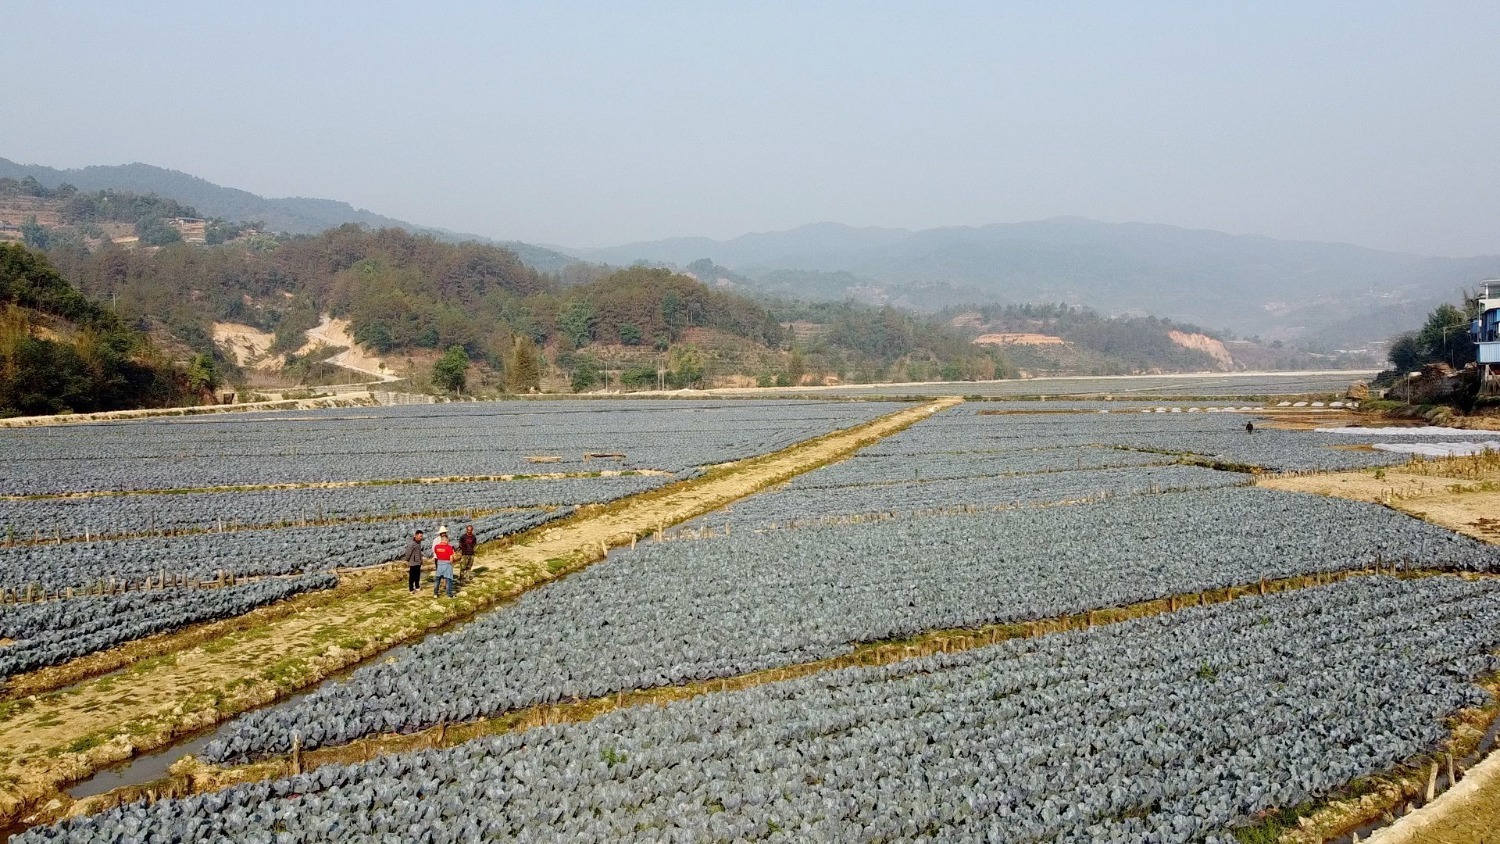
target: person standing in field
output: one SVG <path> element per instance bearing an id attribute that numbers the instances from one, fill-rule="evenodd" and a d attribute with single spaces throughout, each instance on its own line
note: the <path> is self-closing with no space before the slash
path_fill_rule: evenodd
<path id="1" fill-rule="evenodd" d="M 473 524 L 469 524 L 460 538 L 459 546 L 460 564 L 458 573 L 460 582 L 467 583 L 472 566 L 477 545 L 477 537 L 474 532 Z"/>
<path id="2" fill-rule="evenodd" d="M 437 538 L 433 547 L 433 555 L 436 562 L 436 570 L 434 596 L 440 596 L 444 580 L 447 582 L 447 596 L 451 598 L 455 593 L 453 560 L 456 552 L 449 540 L 446 526 L 440 526 Z"/>
<path id="3" fill-rule="evenodd" d="M 420 586 L 421 570 L 424 560 L 424 532 L 417 529 L 409 542 L 401 558 L 407 562 L 409 571 L 409 593 L 415 593 Z"/>

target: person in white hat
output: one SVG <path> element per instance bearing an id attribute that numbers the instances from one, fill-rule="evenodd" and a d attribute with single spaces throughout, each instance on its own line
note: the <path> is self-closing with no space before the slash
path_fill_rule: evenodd
<path id="1" fill-rule="evenodd" d="M 453 597 L 455 589 L 453 561 L 456 551 L 450 542 L 446 525 L 441 525 L 438 529 L 438 534 L 433 547 L 433 555 L 436 562 L 436 570 L 434 595 L 440 597 L 444 579 L 447 583 L 447 597 Z"/>

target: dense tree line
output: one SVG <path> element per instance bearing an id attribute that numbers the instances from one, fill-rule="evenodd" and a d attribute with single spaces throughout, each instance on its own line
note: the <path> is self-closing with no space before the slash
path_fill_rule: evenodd
<path id="1" fill-rule="evenodd" d="M 1393 340 L 1388 351 L 1388 358 L 1397 374 L 1402 374 L 1419 369 L 1428 363 L 1444 363 L 1455 369 L 1460 369 L 1476 360 L 1476 348 L 1470 335 L 1470 322 L 1479 315 L 1478 297 L 1466 297 L 1462 307 L 1447 303 L 1442 304 L 1429 313 L 1421 329 L 1401 334 Z"/>
<path id="2" fill-rule="evenodd" d="M 189 373 L 178 372 L 151 344 L 145 335 L 127 328 L 109 307 L 91 300 L 69 285 L 44 256 L 19 244 L 0 244 L 0 413 L 5 416 L 46 414 L 66 411 L 83 412 L 183 403 L 196 391 L 213 389 L 217 376 L 211 360 L 196 359 Z"/>

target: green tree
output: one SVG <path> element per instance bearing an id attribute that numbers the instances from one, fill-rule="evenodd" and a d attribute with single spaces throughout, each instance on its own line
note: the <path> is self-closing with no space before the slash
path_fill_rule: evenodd
<path id="1" fill-rule="evenodd" d="M 628 323 L 623 323 L 618 326 L 617 330 L 621 343 L 628 346 L 635 346 L 641 344 L 643 337 L 643 333 L 639 326 Z"/>
<path id="2" fill-rule="evenodd" d="M 590 355 L 580 354 L 574 360 L 574 367 L 572 372 L 571 387 L 574 392 L 585 392 L 595 389 L 601 382 L 602 370 L 597 360 Z"/>
<path id="3" fill-rule="evenodd" d="M 141 219 L 135 223 L 134 229 L 141 245 L 162 246 L 183 242 L 180 232 L 160 217 L 149 216 Z"/>
<path id="4" fill-rule="evenodd" d="M 191 391 L 198 394 L 215 390 L 220 385 L 220 376 L 215 362 L 211 354 L 199 353 L 192 358 L 187 369 L 188 386 Z"/>
<path id="5" fill-rule="evenodd" d="M 467 384 L 467 371 L 471 361 L 462 346 L 454 345 L 437 360 L 433 367 L 432 376 L 434 384 L 448 392 L 462 393 Z"/>
<path id="6" fill-rule="evenodd" d="M 620 375 L 620 382 L 625 388 L 633 390 L 642 390 L 655 388 L 657 381 L 657 370 L 655 366 L 648 363 L 641 363 L 629 367 L 623 370 Z"/>
<path id="7" fill-rule="evenodd" d="M 512 346 L 505 362 L 506 388 L 511 392 L 525 392 L 539 388 L 540 384 L 541 366 L 540 356 L 535 345 L 528 336 L 515 336 Z"/>
<path id="8" fill-rule="evenodd" d="M 1475 348 L 1468 333 L 1470 319 L 1462 309 L 1445 302 L 1429 313 L 1422 327 L 1416 331 L 1401 335 L 1393 341 L 1388 351 L 1388 359 L 1399 373 L 1412 372 L 1429 363 L 1441 362 L 1458 369 L 1475 359 Z M 1472 310 L 1477 309 L 1477 302 L 1465 301 L 1465 309 Z"/>
<path id="9" fill-rule="evenodd" d="M 1388 351 L 1388 358 L 1395 370 L 1402 375 L 1414 371 L 1426 362 L 1426 352 L 1416 333 L 1410 332 L 1398 336 L 1392 343 Z"/>
<path id="10" fill-rule="evenodd" d="M 676 342 L 687 322 L 687 310 L 680 295 L 674 290 L 668 290 L 663 296 L 660 307 L 662 319 L 667 330 L 668 340 Z"/>
<path id="11" fill-rule="evenodd" d="M 1456 369 L 1474 360 L 1475 349 L 1468 332 L 1470 321 L 1460 309 L 1452 304 L 1443 303 L 1431 312 L 1419 333 L 1419 339 L 1425 349 L 1429 360 L 1444 362 Z"/>
<path id="12" fill-rule="evenodd" d="M 673 349 L 669 362 L 670 369 L 666 377 L 670 386 L 680 389 L 695 385 L 704 377 L 705 367 L 702 355 L 697 349 L 691 346 L 680 346 Z"/>
<path id="13" fill-rule="evenodd" d="M 559 330 L 574 349 L 586 345 L 594 336 L 596 319 L 594 309 L 586 300 L 572 299 L 561 308 L 557 316 Z"/>
<path id="14" fill-rule="evenodd" d="M 38 250 L 45 250 L 49 245 L 51 239 L 48 230 L 39 224 L 35 215 L 29 215 L 20 226 L 24 244 L 28 247 Z"/>

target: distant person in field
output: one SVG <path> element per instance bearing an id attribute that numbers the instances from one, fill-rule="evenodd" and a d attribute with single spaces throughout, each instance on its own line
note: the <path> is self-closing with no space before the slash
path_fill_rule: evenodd
<path id="1" fill-rule="evenodd" d="M 447 584 L 447 597 L 453 597 L 455 591 L 453 562 L 456 552 L 449 540 L 448 533 L 446 526 L 440 526 L 437 538 L 433 547 L 433 555 L 436 562 L 436 570 L 434 596 L 440 596 L 445 579 Z"/>
<path id="2" fill-rule="evenodd" d="M 1253 421 L 1247 421 L 1245 427 L 1247 434 L 1253 434 L 1254 428 Z"/>
<path id="3" fill-rule="evenodd" d="M 415 593 L 420 586 L 421 571 L 424 560 L 424 531 L 416 530 L 401 557 L 408 563 L 409 575 L 408 585 L 410 593 Z"/>
<path id="4" fill-rule="evenodd" d="M 459 544 L 460 564 L 458 573 L 460 582 L 467 583 L 473 563 L 477 544 L 477 537 L 474 533 L 473 524 L 468 524 L 460 538 Z"/>

